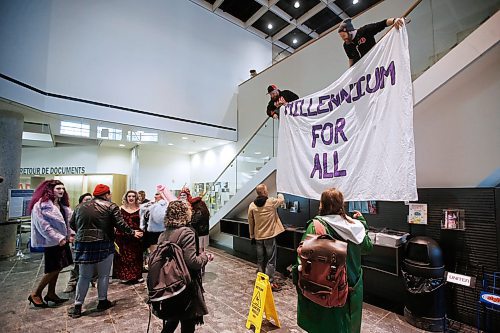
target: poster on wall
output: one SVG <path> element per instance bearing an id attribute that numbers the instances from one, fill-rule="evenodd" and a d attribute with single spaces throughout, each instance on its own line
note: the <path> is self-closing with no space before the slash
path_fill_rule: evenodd
<path id="1" fill-rule="evenodd" d="M 9 189 L 8 210 L 8 220 L 28 218 L 31 216 L 28 212 L 28 206 L 32 198 L 34 191 L 33 189 Z"/>
<path id="2" fill-rule="evenodd" d="M 410 203 L 409 208 L 408 223 L 413 224 L 427 224 L 427 204 L 421 204 Z"/>

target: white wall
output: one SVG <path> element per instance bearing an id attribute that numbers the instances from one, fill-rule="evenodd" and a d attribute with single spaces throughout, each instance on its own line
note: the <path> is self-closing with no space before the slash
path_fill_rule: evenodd
<path id="1" fill-rule="evenodd" d="M 131 171 L 130 150 L 113 148 L 88 146 L 80 147 L 65 147 L 43 148 L 22 148 L 21 168 L 47 167 L 72 166 L 81 166 L 85 167 L 85 173 L 116 174 L 123 174 L 130 175 Z"/>
<path id="2" fill-rule="evenodd" d="M 156 190 L 156 185 L 162 184 L 173 190 L 182 188 L 184 184 L 190 185 L 191 181 L 190 176 L 190 157 L 186 154 L 178 154 L 170 152 L 165 152 L 160 149 L 148 148 L 140 146 L 138 153 L 139 159 L 138 180 L 137 190 L 145 190 L 148 198 L 152 198 Z"/>
<path id="3" fill-rule="evenodd" d="M 500 98 L 500 67 L 497 62 L 500 57 L 500 47 L 498 44 L 493 48 L 452 79 L 417 106 L 414 111 L 414 126 L 416 153 L 417 181 L 417 187 L 475 187 L 488 176 L 494 173 L 500 166 L 500 114 L 499 110 Z"/>
<path id="4" fill-rule="evenodd" d="M 14 1 L 0 0 L 0 42 L 3 54 L 0 58 L 0 72 L 34 85 L 38 88 L 49 92 L 141 110 L 160 115 L 165 115 L 237 129 L 236 100 L 237 85 L 248 78 L 250 68 L 260 71 L 271 63 L 271 44 L 198 6 L 186 0 L 152 0 L 144 2 L 130 0 L 82 1 L 47 0 L 39 1 Z M 33 97 L 26 97 L 23 103 L 45 111 L 147 127 L 191 133 L 235 140 L 237 132 L 200 125 L 172 121 L 158 117 L 141 115 L 47 97 L 45 103 L 35 102 Z M 0 87 L 0 97 L 22 98 L 10 87 Z M 29 76 L 33 71 L 40 74 L 35 78 Z"/>
<path id="5" fill-rule="evenodd" d="M 66 166 L 81 166 L 85 167 L 85 173 L 98 173 L 98 147 L 55 147 L 53 148 L 23 148 L 21 158 L 21 168 L 53 167 Z"/>

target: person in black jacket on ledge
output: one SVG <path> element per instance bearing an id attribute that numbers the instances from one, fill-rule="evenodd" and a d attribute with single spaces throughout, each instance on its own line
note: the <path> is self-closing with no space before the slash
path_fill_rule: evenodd
<path id="1" fill-rule="evenodd" d="M 299 96 L 289 90 L 279 90 L 276 85 L 269 85 L 267 89 L 269 95 L 271 99 L 270 100 L 267 107 L 267 115 L 275 119 L 279 119 L 279 115 L 278 111 L 281 106 L 289 102 L 295 101 L 295 100 L 299 99 Z"/>
<path id="2" fill-rule="evenodd" d="M 353 66 L 358 61 L 367 53 L 369 52 L 376 43 L 374 36 L 386 28 L 386 27 L 394 25 L 398 29 L 402 26 L 404 22 L 402 18 L 389 18 L 376 23 L 368 24 L 357 29 L 352 25 L 351 18 L 346 18 L 340 25 L 338 31 L 340 37 L 344 42 L 343 46 L 349 60 L 349 67 Z"/>

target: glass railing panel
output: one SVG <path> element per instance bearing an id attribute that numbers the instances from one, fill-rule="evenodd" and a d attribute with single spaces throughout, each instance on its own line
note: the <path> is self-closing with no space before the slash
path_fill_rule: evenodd
<path id="1" fill-rule="evenodd" d="M 211 183 L 209 190 L 205 196 L 207 205 L 212 216 L 226 203 L 232 198 L 236 192 L 236 163 L 233 161 L 227 168 L 218 178 L 215 182 Z"/>
<path id="2" fill-rule="evenodd" d="M 408 25 L 408 31 L 410 47 L 410 55 L 413 80 L 418 77 L 463 40 L 482 23 L 494 14 L 500 7 L 500 0 L 485 0 L 481 1 L 461 0 L 448 1 L 436 0 L 423 0 L 409 15 L 411 21 Z"/>
<path id="3" fill-rule="evenodd" d="M 274 128 L 273 119 L 270 117 L 247 144 L 237 157 L 237 190 L 241 189 L 249 180 L 253 178 L 256 173 L 275 155 L 274 150 Z"/>

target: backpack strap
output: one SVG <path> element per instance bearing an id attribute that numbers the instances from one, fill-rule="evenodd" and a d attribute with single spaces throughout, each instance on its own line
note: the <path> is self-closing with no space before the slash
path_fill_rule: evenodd
<path id="1" fill-rule="evenodd" d="M 315 233 L 318 235 L 323 235 L 327 234 L 325 226 L 324 227 L 323 223 L 316 219 L 313 219 L 314 229 L 315 227 Z"/>

